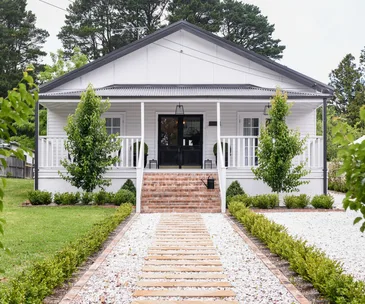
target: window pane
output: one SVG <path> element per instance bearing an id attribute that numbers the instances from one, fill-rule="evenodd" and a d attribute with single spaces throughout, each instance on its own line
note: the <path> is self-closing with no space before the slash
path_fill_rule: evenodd
<path id="1" fill-rule="evenodd" d="M 244 127 L 251 127 L 251 118 L 244 118 L 243 123 L 244 121 Z"/>
<path id="2" fill-rule="evenodd" d="M 113 118 L 113 126 L 116 127 L 120 127 L 120 118 Z"/>
<path id="3" fill-rule="evenodd" d="M 246 136 L 251 136 L 251 128 L 244 128 L 243 131 L 243 135 Z"/>
<path id="4" fill-rule="evenodd" d="M 116 133 L 120 134 L 120 128 L 113 128 L 113 134 L 118 134 Z"/>
<path id="5" fill-rule="evenodd" d="M 252 119 L 253 123 L 253 127 L 258 127 L 259 125 L 259 119 L 258 118 L 254 118 Z"/>
<path id="6" fill-rule="evenodd" d="M 253 128 L 252 131 L 252 135 L 254 136 L 258 136 L 259 134 L 259 128 Z"/>
<path id="7" fill-rule="evenodd" d="M 111 134 L 111 128 L 106 128 L 108 136 L 109 135 Z"/>
<path id="8" fill-rule="evenodd" d="M 109 127 L 111 126 L 111 118 L 106 118 L 106 126 Z"/>

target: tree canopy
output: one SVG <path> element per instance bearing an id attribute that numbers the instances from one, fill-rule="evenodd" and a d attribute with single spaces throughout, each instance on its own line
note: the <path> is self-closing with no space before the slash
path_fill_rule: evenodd
<path id="1" fill-rule="evenodd" d="M 269 112 L 270 121 L 267 127 L 262 127 L 260 131 L 258 149 L 257 155 L 258 159 L 258 166 L 252 169 L 256 179 L 262 180 L 265 183 L 276 193 L 298 191 L 298 186 L 308 183 L 300 179 L 309 173 L 305 168 L 305 163 L 293 164 L 293 160 L 295 156 L 300 155 L 303 151 L 306 139 L 300 139 L 299 132 L 289 129 L 286 123 L 286 118 L 289 114 L 290 106 L 287 101 L 287 95 L 278 90 L 271 101 L 271 108 Z"/>
<path id="2" fill-rule="evenodd" d="M 269 23 L 268 18 L 262 15 L 260 10 L 257 6 L 246 4 L 236 0 L 226 0 L 222 2 L 218 0 L 129 0 L 125 1 L 109 0 L 75 0 L 69 6 L 65 24 L 58 35 L 68 56 L 70 55 L 75 46 L 79 46 L 82 52 L 92 60 L 100 57 L 162 27 L 165 19 L 170 23 L 182 20 L 186 20 L 206 30 L 220 35 L 227 39 L 259 54 L 275 59 L 281 59 L 285 46 L 280 45 L 280 40 L 272 37 L 275 29 L 274 25 Z"/>
<path id="3" fill-rule="evenodd" d="M 36 17 L 32 12 L 26 10 L 26 0 L 8 0 L 4 1 L 0 1 L 0 97 L 6 97 L 8 91 L 15 87 L 21 79 L 22 72 L 30 63 L 37 69 L 39 65 L 39 59 L 47 54 L 42 49 L 43 44 L 49 35 L 47 31 L 40 29 L 36 27 Z"/>

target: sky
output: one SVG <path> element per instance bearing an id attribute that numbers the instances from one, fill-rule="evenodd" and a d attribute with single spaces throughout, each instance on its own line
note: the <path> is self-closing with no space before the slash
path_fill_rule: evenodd
<path id="1" fill-rule="evenodd" d="M 322 82 L 328 83 L 330 71 L 336 68 L 341 60 L 346 54 L 351 53 L 357 58 L 365 45 L 365 39 L 363 17 L 365 13 L 365 0 L 308 0 L 304 1 L 298 0 L 245 0 L 244 2 L 257 5 L 264 15 L 268 17 L 269 22 L 275 24 L 274 38 L 279 38 L 286 47 L 280 63 Z M 50 35 L 43 49 L 47 52 L 53 52 L 62 47 L 62 43 L 57 39 L 57 35 L 64 22 L 66 12 L 46 4 L 38 0 L 28 0 L 28 9 L 32 10 L 37 16 L 37 26 L 47 30 Z M 44 0 L 61 8 L 66 9 L 72 0 Z M 50 62 L 48 57 L 45 61 Z"/>

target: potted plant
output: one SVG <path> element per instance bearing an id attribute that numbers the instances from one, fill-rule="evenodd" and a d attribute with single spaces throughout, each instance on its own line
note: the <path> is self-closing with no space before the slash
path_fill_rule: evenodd
<path id="1" fill-rule="evenodd" d="M 137 142 L 133 144 L 133 164 L 136 168 L 137 164 L 137 153 L 139 154 L 141 143 L 142 142 L 138 142 L 138 151 L 137 148 Z M 145 142 L 144 145 L 144 166 L 145 168 L 147 164 L 148 150 L 148 146 Z"/>
<path id="2" fill-rule="evenodd" d="M 228 167 L 228 154 L 229 148 L 228 143 L 225 143 L 225 167 Z M 213 152 L 215 156 L 216 162 L 216 164 L 218 164 L 217 161 L 217 143 L 215 143 L 215 145 L 213 147 Z M 223 151 L 223 144 L 221 141 L 221 145 Z"/>

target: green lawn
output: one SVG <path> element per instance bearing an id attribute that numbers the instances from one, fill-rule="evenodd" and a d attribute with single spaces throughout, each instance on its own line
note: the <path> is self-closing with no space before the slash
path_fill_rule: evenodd
<path id="1" fill-rule="evenodd" d="M 42 259 L 60 249 L 67 243 L 76 239 L 87 232 L 92 225 L 115 212 L 115 208 L 108 208 L 84 206 L 60 207 L 21 207 L 20 204 L 26 200 L 27 191 L 33 189 L 33 180 L 7 179 L 7 185 L 5 191 L 5 198 L 4 211 L 0 216 L 6 219 L 5 230 L 5 234 L 2 238 L 3 244 L 11 250 L 11 255 L 1 254 L 0 259 L 0 269 L 4 269 L 5 273 L 2 277 L 5 281 L 21 271 L 25 267 L 34 261 Z"/>

